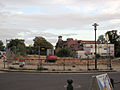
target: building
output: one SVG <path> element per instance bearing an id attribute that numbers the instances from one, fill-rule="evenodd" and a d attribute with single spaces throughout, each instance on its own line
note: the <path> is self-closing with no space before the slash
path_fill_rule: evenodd
<path id="1" fill-rule="evenodd" d="M 67 47 L 71 49 L 73 51 L 74 55 L 74 57 L 81 58 L 88 58 L 89 55 L 89 58 L 94 58 L 95 46 L 95 41 L 89 41 L 85 40 L 87 41 L 83 40 L 73 40 L 73 38 L 67 38 L 67 40 L 65 41 L 62 40 L 62 36 L 59 36 L 58 38 L 58 42 L 56 44 L 56 50 L 57 52 L 60 48 L 65 47 Z M 114 44 L 101 44 L 97 42 L 96 44 L 97 46 L 97 54 L 99 54 L 101 56 L 114 56 Z"/>
<path id="2" fill-rule="evenodd" d="M 84 42 L 87 42 L 83 44 L 84 48 L 83 46 L 84 50 L 82 51 L 78 50 L 80 51 L 76 51 L 76 53 L 78 57 L 79 58 L 83 58 L 81 59 L 85 58 L 88 58 L 89 55 L 89 58 L 94 58 L 95 54 L 94 56 L 95 50 L 95 44 L 94 43 L 90 43 L 86 41 Z M 96 44 L 97 48 L 97 54 L 98 54 L 103 57 L 112 56 L 114 57 L 114 44 L 97 44 L 99 43 Z"/>
<path id="3" fill-rule="evenodd" d="M 58 42 L 56 44 L 56 49 L 58 49 L 64 47 L 68 47 L 72 49 L 74 51 L 83 50 L 83 43 L 82 45 L 81 40 L 73 40 L 73 38 L 69 38 L 65 41 L 62 40 L 62 36 L 59 36 L 58 38 Z"/>

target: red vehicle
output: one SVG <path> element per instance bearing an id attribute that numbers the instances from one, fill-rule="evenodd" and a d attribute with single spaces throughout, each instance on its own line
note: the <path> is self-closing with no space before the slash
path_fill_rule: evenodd
<path id="1" fill-rule="evenodd" d="M 47 56 L 46 61 L 47 62 L 56 62 L 57 60 L 57 56 Z"/>

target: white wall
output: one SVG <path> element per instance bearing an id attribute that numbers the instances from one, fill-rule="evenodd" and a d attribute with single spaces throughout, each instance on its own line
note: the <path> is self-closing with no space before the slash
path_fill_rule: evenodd
<path id="1" fill-rule="evenodd" d="M 114 44 L 97 44 L 97 54 L 101 55 L 102 56 L 108 56 L 106 55 L 114 56 Z M 95 50 L 95 44 L 84 44 L 84 51 L 77 51 L 78 57 L 79 58 L 87 58 L 87 55 L 86 57 L 85 52 L 89 51 L 90 53 L 91 51 L 91 55 L 88 56 L 91 58 L 95 57 L 94 56 Z M 89 49 L 86 49 L 87 48 Z"/>

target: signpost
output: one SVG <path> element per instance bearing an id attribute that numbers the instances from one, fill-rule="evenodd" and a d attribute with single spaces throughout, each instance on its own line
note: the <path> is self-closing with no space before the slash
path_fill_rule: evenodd
<path id="1" fill-rule="evenodd" d="M 3 59 L 4 64 L 4 68 L 5 70 L 5 66 L 6 58 L 6 53 L 3 53 L 3 57 L 4 61 Z"/>
<path id="2" fill-rule="evenodd" d="M 113 90 L 113 88 L 108 75 L 107 74 L 104 74 L 96 76 L 97 80 L 100 90 Z"/>
<path id="3" fill-rule="evenodd" d="M 108 34 L 104 35 L 106 36 L 107 44 L 107 52 L 108 62 L 107 67 L 109 67 L 110 71 L 112 69 L 110 56 L 114 56 L 114 49 L 111 50 L 110 46 L 108 45 L 109 39 L 109 35 Z"/>
<path id="4" fill-rule="evenodd" d="M 107 73 L 105 74 L 98 75 L 93 77 L 93 81 L 91 86 L 90 89 L 91 90 L 113 90 L 113 86 L 112 85 L 109 77 Z"/>

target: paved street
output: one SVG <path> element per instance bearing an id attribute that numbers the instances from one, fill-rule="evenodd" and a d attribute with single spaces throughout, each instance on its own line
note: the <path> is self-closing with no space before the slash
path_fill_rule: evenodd
<path id="1" fill-rule="evenodd" d="M 32 73 L 16 73 L 18 72 L 10 73 L 2 73 L 4 72 L 0 73 L 0 90 L 66 90 L 67 82 L 66 84 L 67 79 L 73 79 L 74 83 L 73 82 L 74 90 L 88 90 L 90 85 L 91 79 L 92 79 L 91 76 L 96 75 L 98 74 L 82 74 L 84 73 L 78 74 L 62 74 L 64 73 L 60 74 L 59 73 L 57 74 L 48 74 Z M 111 77 L 116 81 L 114 82 L 119 82 L 120 80 L 119 75 L 120 77 L 120 73 L 109 73 L 110 78 Z M 115 90 L 120 90 L 120 84 L 116 84 L 115 86 Z"/>

